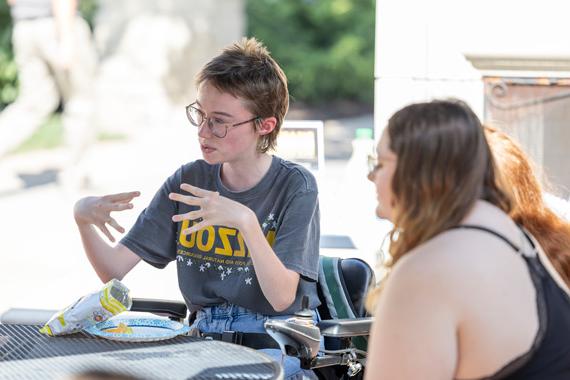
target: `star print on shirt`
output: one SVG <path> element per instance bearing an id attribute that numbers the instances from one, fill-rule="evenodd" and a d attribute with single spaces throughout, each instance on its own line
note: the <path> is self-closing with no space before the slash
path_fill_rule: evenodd
<path id="1" fill-rule="evenodd" d="M 220 276 L 222 281 L 223 280 L 224 280 L 226 276 L 225 272 L 222 272 Z"/>
<path id="2" fill-rule="evenodd" d="M 269 219 L 270 221 L 274 219 L 274 214 L 272 213 L 270 213 L 268 217 L 268 221 Z"/>
<path id="3" fill-rule="evenodd" d="M 192 266 L 193 263 L 191 259 L 188 259 L 187 266 Z"/>
<path id="4" fill-rule="evenodd" d="M 199 268 L 200 272 L 204 272 L 205 271 L 205 267 L 202 263 Z"/>
<path id="5" fill-rule="evenodd" d="M 226 273 L 228 275 L 230 275 L 232 272 L 232 268 L 227 268 Z"/>
<path id="6" fill-rule="evenodd" d="M 253 284 L 251 283 L 252 279 L 253 278 L 249 277 L 245 279 L 245 283 L 248 285 L 249 285 Z"/>

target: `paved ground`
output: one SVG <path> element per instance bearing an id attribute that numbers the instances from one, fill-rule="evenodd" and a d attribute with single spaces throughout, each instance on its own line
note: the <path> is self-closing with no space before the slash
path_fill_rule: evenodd
<path id="1" fill-rule="evenodd" d="M 85 155 L 83 165 L 89 174 L 89 187 L 79 190 L 62 186 L 55 181 L 67 153 L 62 150 L 43 151 L 8 157 L 0 162 L 0 255 L 2 262 L 0 269 L 0 313 L 11 307 L 62 308 L 80 296 L 98 289 L 101 285 L 84 255 L 72 215 L 73 203 L 82 196 L 134 190 L 140 190 L 142 195 L 135 205 L 135 209 L 114 216 L 126 228 L 130 227 L 138 214 L 148 202 L 165 178 L 184 163 L 200 156 L 193 130 L 181 126 L 146 131 L 129 140 L 95 144 Z M 372 116 L 330 121 L 325 124 L 325 151 L 328 157 L 320 185 L 323 234 L 348 235 L 357 246 L 357 250 L 325 250 L 326 254 L 360 255 L 371 263 L 387 228 L 386 223 L 381 223 L 374 218 L 375 197 L 372 185 L 365 180 L 366 164 L 350 159 L 350 142 L 355 128 L 363 126 L 372 127 Z M 175 266 L 170 266 L 160 271 L 142 263 L 124 279 L 134 296 L 176 299 L 178 294 Z"/>

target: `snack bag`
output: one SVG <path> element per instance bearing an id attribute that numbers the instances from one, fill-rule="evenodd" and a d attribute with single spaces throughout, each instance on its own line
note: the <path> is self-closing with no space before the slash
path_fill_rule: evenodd
<path id="1" fill-rule="evenodd" d="M 51 336 L 55 336 L 77 332 L 85 328 L 106 320 L 113 316 L 130 309 L 132 301 L 129 295 L 129 289 L 118 280 L 114 279 L 105 284 L 100 291 L 89 294 L 79 299 L 74 303 L 63 310 L 56 313 L 50 319 L 40 330 L 41 333 Z"/>

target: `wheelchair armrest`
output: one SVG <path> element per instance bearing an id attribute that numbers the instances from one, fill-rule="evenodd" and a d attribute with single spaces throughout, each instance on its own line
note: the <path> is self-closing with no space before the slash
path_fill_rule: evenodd
<path id="1" fill-rule="evenodd" d="M 373 319 L 371 316 L 366 318 L 340 319 L 323 320 L 318 323 L 321 335 L 331 337 L 345 337 L 364 336 L 369 335 Z"/>
<path id="2" fill-rule="evenodd" d="M 133 298 L 132 303 L 131 311 L 146 312 L 167 316 L 172 319 L 183 320 L 187 315 L 187 308 L 186 303 L 179 301 L 139 298 Z"/>

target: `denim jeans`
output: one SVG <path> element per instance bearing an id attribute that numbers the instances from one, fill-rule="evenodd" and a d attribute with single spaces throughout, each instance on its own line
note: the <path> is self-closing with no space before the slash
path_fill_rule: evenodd
<path id="1" fill-rule="evenodd" d="M 269 316 L 254 312 L 239 306 L 227 304 L 223 304 L 204 308 L 198 311 L 194 322 L 191 327 L 197 329 L 203 333 L 221 333 L 225 331 L 253 332 L 258 333 L 265 333 L 264 322 L 268 319 L 288 319 L 293 315 Z M 318 379 L 312 370 L 304 370 L 300 368 L 300 360 L 296 358 L 283 355 L 279 349 L 262 349 L 258 351 L 265 353 L 284 367 L 285 380 Z M 318 321 L 317 313 L 313 311 L 315 323 Z"/>

